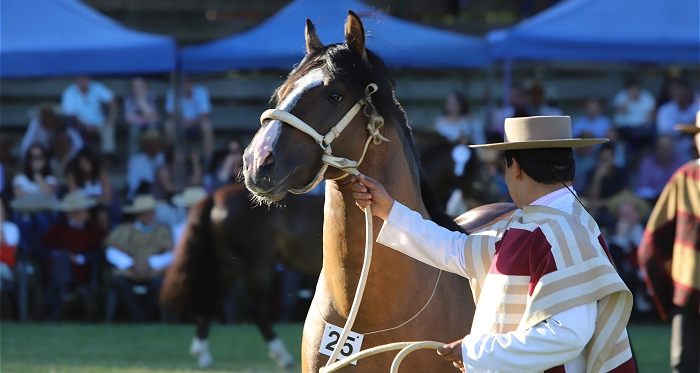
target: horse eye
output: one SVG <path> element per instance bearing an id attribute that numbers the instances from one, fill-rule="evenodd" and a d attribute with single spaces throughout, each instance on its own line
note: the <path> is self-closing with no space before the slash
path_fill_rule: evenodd
<path id="1" fill-rule="evenodd" d="M 341 95 L 336 93 L 333 93 L 328 96 L 330 100 L 335 101 L 333 102 L 338 102 L 342 100 L 342 96 Z"/>

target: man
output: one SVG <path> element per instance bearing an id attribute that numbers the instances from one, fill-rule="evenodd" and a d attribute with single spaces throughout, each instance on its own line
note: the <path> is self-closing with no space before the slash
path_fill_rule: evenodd
<path id="1" fill-rule="evenodd" d="M 499 223 L 468 236 L 440 227 L 392 199 L 378 183 L 362 175 L 353 185 L 353 196 L 360 207 L 371 205 L 373 214 L 386 220 L 377 241 L 428 264 L 469 278 L 472 291 L 477 306 L 470 335 L 439 348 L 438 354 L 467 372 L 635 372 L 626 327 L 632 306 L 632 297 L 612 265 L 599 229 L 570 188 L 575 169 L 572 148 L 600 143 L 606 139 L 572 139 L 570 118 L 560 117 L 507 118 L 505 122 L 505 143 L 472 146 L 505 151 L 507 188 L 518 210 Z"/>
<path id="2" fill-rule="evenodd" d="M 91 138 L 99 138 L 102 154 L 114 155 L 116 146 L 115 144 L 114 127 L 117 116 L 117 103 L 113 92 L 102 83 L 91 81 L 89 77 L 85 76 L 80 76 L 76 78 L 75 83 L 67 87 L 62 94 L 62 98 L 61 105 L 66 115 L 73 116 L 76 120 L 79 127 Z M 107 104 L 109 110 L 106 118 L 102 108 L 102 104 Z"/>
<path id="3" fill-rule="evenodd" d="M 685 163 L 676 153 L 674 141 L 673 137 L 669 134 L 665 134 L 658 137 L 655 143 L 654 153 L 649 155 L 642 160 L 639 174 L 637 178 L 637 184 L 635 193 L 640 197 L 649 200 L 654 203 L 661 193 L 667 182 L 674 172 Z"/>
<path id="4" fill-rule="evenodd" d="M 641 87 L 639 79 L 635 77 L 629 77 L 625 83 L 625 88 L 616 94 L 613 101 L 613 106 L 615 111 L 614 120 L 614 124 L 618 128 L 620 139 L 625 142 L 633 153 L 637 152 L 639 146 L 647 146 L 650 142 L 653 136 L 653 130 L 652 126 L 655 107 L 655 100 L 652 94 Z"/>
<path id="5" fill-rule="evenodd" d="M 124 207 L 122 212 L 136 216 L 134 222 L 123 223 L 118 226 L 110 233 L 105 242 L 107 246 L 106 256 L 108 262 L 116 268 L 113 273 L 112 284 L 114 289 L 120 298 L 124 300 L 134 319 L 140 322 L 146 321 L 150 313 L 156 305 L 165 271 L 172 262 L 172 251 L 173 247 L 172 234 L 167 226 L 158 224 L 155 220 L 156 199 L 149 195 L 139 195 L 134 198 L 133 204 Z M 107 321 L 112 321 L 115 305 L 111 303 L 108 307 Z M 146 295 L 146 303 L 143 307 L 134 294 Z"/>
<path id="6" fill-rule="evenodd" d="M 694 102 L 693 97 L 692 85 L 687 79 L 678 79 L 671 82 L 670 91 L 672 100 L 659 107 L 656 119 L 656 129 L 658 134 L 669 134 L 673 136 L 675 144 L 676 154 L 685 162 L 692 159 L 691 152 L 693 148 L 693 142 L 690 136 L 686 136 L 684 132 L 673 131 L 673 126 L 678 123 L 692 123 L 696 113 L 700 108 L 697 102 Z"/>
<path id="7" fill-rule="evenodd" d="M 106 236 L 106 232 L 99 223 L 90 220 L 89 209 L 97 205 L 96 201 L 77 193 L 68 193 L 57 208 L 66 214 L 66 219 L 51 226 L 42 238 L 42 245 L 50 250 L 49 263 L 49 281 L 46 296 L 47 303 L 50 308 L 47 320 L 54 322 L 59 320 L 60 316 L 62 298 L 68 291 L 71 285 L 85 285 L 90 283 L 93 267 L 98 265 L 103 258 L 102 243 Z M 89 287 L 81 286 L 89 314 L 94 310 L 91 293 Z"/>
<path id="8" fill-rule="evenodd" d="M 639 262 L 644 274 L 647 285 L 652 294 L 661 317 L 666 320 L 672 314 L 671 364 L 674 373 L 699 372 L 700 368 L 700 292 L 700 159 L 695 159 L 682 166 L 673 174 L 663 190 L 648 221 L 638 253 Z M 700 151 L 700 112 L 697 111 L 695 125 L 680 125 L 675 128 L 689 134 L 694 134 L 695 147 Z"/>
<path id="9" fill-rule="evenodd" d="M 158 130 L 148 130 L 141 135 L 141 152 L 131 156 L 128 163 L 127 170 L 127 197 L 132 198 L 137 194 L 150 194 L 154 183 L 156 170 L 165 163 L 165 157 L 161 149 L 160 136 Z"/>
<path id="10" fill-rule="evenodd" d="M 65 131 L 70 138 L 72 143 L 70 154 L 72 158 L 76 153 L 82 149 L 84 144 L 80 135 L 74 128 L 61 128 L 63 123 L 56 123 L 63 119 L 58 117 L 57 109 L 50 105 L 42 105 L 37 116 L 32 119 L 25 134 L 21 143 L 21 155 L 24 156 L 31 145 L 35 143 L 40 143 L 45 149 L 50 149 L 52 145 L 54 135 L 56 131 Z"/>
<path id="11" fill-rule="evenodd" d="M 212 160 L 214 142 L 213 135 L 213 126 L 209 118 L 212 109 L 208 90 L 203 86 L 196 84 L 189 78 L 185 78 L 182 89 L 183 89 L 180 103 L 183 123 L 186 138 L 201 138 L 202 140 L 205 159 L 207 162 Z M 175 100 L 173 91 L 171 89 L 166 96 L 166 110 L 168 117 L 166 124 L 166 136 L 168 142 L 173 142 L 175 131 L 175 126 L 173 114 L 175 109 Z"/>
<path id="12" fill-rule="evenodd" d="M 606 116 L 602 114 L 602 110 L 600 100 L 594 96 L 587 99 L 584 109 L 585 115 L 578 118 L 576 120 L 573 124 L 573 136 L 577 137 L 581 137 L 581 134 L 586 132 L 590 133 L 595 137 L 604 137 L 611 128 L 610 120 Z"/>

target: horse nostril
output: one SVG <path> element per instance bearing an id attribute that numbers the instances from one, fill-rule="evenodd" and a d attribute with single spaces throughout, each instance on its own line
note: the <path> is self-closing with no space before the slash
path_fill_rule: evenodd
<path id="1" fill-rule="evenodd" d="M 270 152 L 266 158 L 263 164 L 263 167 L 265 167 L 274 163 L 274 157 Z"/>

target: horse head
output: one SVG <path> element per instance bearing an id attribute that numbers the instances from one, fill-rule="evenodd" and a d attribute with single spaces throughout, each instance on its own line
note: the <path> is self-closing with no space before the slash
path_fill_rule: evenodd
<path id="1" fill-rule="evenodd" d="M 317 34 L 313 23 L 307 18 L 305 34 L 307 55 L 289 75 L 287 79 L 274 93 L 270 101 L 272 108 L 261 115 L 261 126 L 243 155 L 245 184 L 260 202 L 269 203 L 279 201 L 290 191 L 300 193 L 310 189 L 323 179 L 333 179 L 343 177 L 346 173 L 341 170 L 343 164 L 361 159 L 365 142 L 368 137 L 368 123 L 381 126 L 381 117 L 376 113 L 385 111 L 388 104 L 398 105 L 393 98 L 393 84 L 386 73 L 386 66 L 374 53 L 366 49 L 364 27 L 359 17 L 350 10 L 345 25 L 345 42 L 324 46 Z M 380 136 L 376 130 L 374 136 Z"/>

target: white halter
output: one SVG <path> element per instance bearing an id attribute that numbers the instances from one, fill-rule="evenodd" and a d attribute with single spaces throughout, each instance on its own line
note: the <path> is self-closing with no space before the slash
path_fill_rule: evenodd
<path id="1" fill-rule="evenodd" d="M 261 126 L 269 119 L 275 119 L 292 126 L 310 136 L 320 145 L 324 152 L 322 159 L 323 165 L 313 180 L 307 186 L 288 190 L 293 194 L 302 194 L 309 191 L 322 181 L 328 166 L 332 166 L 352 175 L 360 174 L 356 169 L 362 161 L 371 139 L 377 145 L 384 141 L 390 141 L 379 133 L 379 129 L 384 123 L 383 117 L 379 115 L 371 101 L 370 96 L 378 90 L 377 84 L 371 83 L 365 87 L 365 97 L 359 100 L 329 131 L 325 136 L 321 135 L 309 125 L 289 112 L 278 109 L 269 109 L 263 112 L 260 118 Z M 365 144 L 362 155 L 358 161 L 353 161 L 345 158 L 332 155 L 331 142 L 339 137 L 341 133 L 354 118 L 364 105 L 363 114 L 369 118 L 367 128 L 370 134 Z"/>

